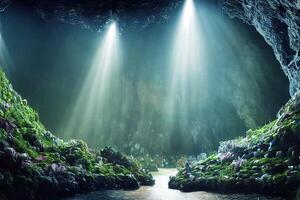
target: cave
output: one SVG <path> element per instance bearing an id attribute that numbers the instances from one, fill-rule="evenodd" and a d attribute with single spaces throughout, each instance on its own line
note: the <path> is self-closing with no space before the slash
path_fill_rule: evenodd
<path id="1" fill-rule="evenodd" d="M 0 0 L 0 199 L 42 199 L 57 200 L 94 199 L 123 200 L 239 199 L 243 200 L 258 199 L 300 199 L 300 75 L 299 71 L 300 61 L 300 2 L 296 0 L 105 0 Z"/>

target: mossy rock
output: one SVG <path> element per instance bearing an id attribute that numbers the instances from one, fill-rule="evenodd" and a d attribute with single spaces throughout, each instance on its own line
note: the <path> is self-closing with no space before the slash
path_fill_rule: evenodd
<path id="1" fill-rule="evenodd" d="M 205 160 L 198 163 L 180 170 L 176 176 L 170 178 L 169 185 L 170 188 L 188 191 L 206 190 L 224 192 L 260 193 L 275 196 L 282 196 L 291 199 L 295 198 L 296 194 L 299 196 L 298 186 L 300 185 L 300 125 L 300 93 L 297 93 L 281 110 L 278 115 L 278 119 L 257 129 L 247 131 L 245 138 L 239 138 L 221 144 L 224 145 L 228 144 L 237 146 L 226 148 L 222 147 L 222 151 L 213 154 Z M 227 152 L 231 159 L 223 159 L 222 155 L 226 155 Z M 244 143 L 242 151 L 236 150 Z"/>
<path id="2" fill-rule="evenodd" d="M 144 184 L 149 185 L 154 183 L 153 177 L 145 170 L 141 166 L 138 162 L 117 151 L 110 148 L 106 148 L 102 150 L 93 150 L 89 149 L 86 143 L 80 140 L 73 140 L 66 142 L 57 137 L 48 131 L 39 120 L 37 112 L 28 105 L 27 101 L 22 99 L 14 90 L 2 71 L 0 71 L 0 193 L 3 197 L 13 199 L 42 199 L 46 196 L 62 196 L 99 189 L 135 189 Z"/>

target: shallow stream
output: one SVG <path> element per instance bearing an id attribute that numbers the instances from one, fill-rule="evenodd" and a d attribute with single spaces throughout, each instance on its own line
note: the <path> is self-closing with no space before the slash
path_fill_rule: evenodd
<path id="1" fill-rule="evenodd" d="M 157 172 L 153 173 L 156 183 L 153 187 L 146 186 L 134 191 L 114 190 L 101 191 L 97 192 L 92 192 L 87 194 L 79 195 L 75 195 L 71 197 L 62 199 L 65 200 L 282 200 L 279 198 L 274 198 L 264 197 L 257 195 L 252 195 L 234 194 L 230 195 L 220 194 L 205 192 L 198 192 L 184 193 L 177 190 L 172 190 L 168 188 L 168 184 L 169 176 L 176 174 L 176 169 L 161 169 Z"/>

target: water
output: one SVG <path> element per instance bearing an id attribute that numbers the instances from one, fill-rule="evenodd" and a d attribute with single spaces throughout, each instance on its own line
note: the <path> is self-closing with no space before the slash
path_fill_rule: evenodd
<path id="1" fill-rule="evenodd" d="M 184 193 L 177 190 L 172 190 L 168 188 L 168 184 L 169 176 L 176 174 L 176 169 L 160 169 L 159 172 L 153 174 L 156 181 L 156 184 L 152 187 L 142 187 L 138 190 L 132 191 L 123 191 L 125 190 L 113 191 L 112 190 L 106 191 L 92 192 L 87 194 L 81 195 L 75 195 L 69 198 L 66 198 L 62 200 L 281 200 L 281 198 L 272 198 L 264 197 L 256 195 L 245 195 L 241 194 L 227 195 L 212 193 L 204 192 L 200 192 Z"/>

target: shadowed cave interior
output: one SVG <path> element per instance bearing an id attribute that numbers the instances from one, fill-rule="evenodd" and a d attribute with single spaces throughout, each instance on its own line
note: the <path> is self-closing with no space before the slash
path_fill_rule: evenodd
<path id="1" fill-rule="evenodd" d="M 81 199 L 157 199 L 156 193 L 164 194 L 164 199 L 213 199 L 296 198 L 300 177 L 300 154 L 299 119 L 297 84 L 298 49 L 299 23 L 293 22 L 299 15 L 299 3 L 267 2 L 261 1 L 257 3 L 225 0 L 218 1 L 196 0 L 153 2 L 142 1 L 139 5 L 134 1 L 60 1 L 19 1 L 1 0 L 0 66 L 2 70 L 0 78 L 1 107 L 0 118 L 0 199 L 17 199 L 21 197 L 28 199 L 59 198 L 94 191 L 98 191 L 73 197 Z M 256 19 L 256 12 L 261 12 L 262 18 Z M 278 9 L 282 12 L 280 16 L 274 15 Z M 119 189 L 139 189 L 132 191 L 123 191 Z"/>

